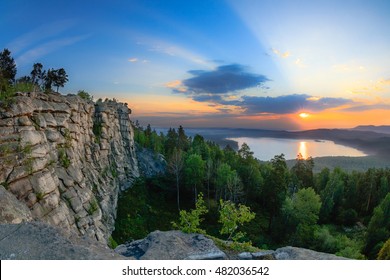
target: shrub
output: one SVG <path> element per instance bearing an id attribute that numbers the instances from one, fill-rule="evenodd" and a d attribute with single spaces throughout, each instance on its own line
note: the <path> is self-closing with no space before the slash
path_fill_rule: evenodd
<path id="1" fill-rule="evenodd" d="M 195 209 L 190 210 L 188 213 L 185 209 L 180 211 L 179 225 L 174 222 L 171 224 L 176 228 L 177 228 L 186 233 L 203 233 L 204 235 L 205 231 L 199 228 L 200 224 L 203 220 L 202 215 L 207 214 L 208 210 L 205 204 L 202 193 L 200 193 L 197 200 Z"/>
<path id="2" fill-rule="evenodd" d="M 245 233 L 239 231 L 237 232 L 238 227 L 246 222 L 248 222 L 255 218 L 255 213 L 251 212 L 249 207 L 240 204 L 238 207 L 231 201 L 223 201 L 221 198 L 220 203 L 221 207 L 220 214 L 219 223 L 221 223 L 222 227 L 220 231 L 221 234 L 228 234 L 228 240 L 238 241 L 240 239 L 244 237 Z"/>
<path id="3" fill-rule="evenodd" d="M 87 92 L 83 90 L 79 90 L 77 94 L 77 95 L 83 99 L 90 101 L 94 100 L 93 99 L 93 96 L 92 96 Z"/>

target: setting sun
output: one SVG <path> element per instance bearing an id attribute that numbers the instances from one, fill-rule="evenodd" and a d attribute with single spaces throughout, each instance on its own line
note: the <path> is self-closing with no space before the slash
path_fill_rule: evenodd
<path id="1" fill-rule="evenodd" d="M 299 116 L 301 118 L 307 118 L 311 115 L 307 113 L 302 112 L 304 113 L 300 113 Z"/>

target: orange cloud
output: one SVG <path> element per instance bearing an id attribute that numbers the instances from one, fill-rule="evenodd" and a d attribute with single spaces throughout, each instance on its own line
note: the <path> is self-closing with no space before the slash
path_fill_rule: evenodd
<path id="1" fill-rule="evenodd" d="M 170 82 L 169 82 L 165 84 L 164 85 L 169 88 L 176 88 L 180 86 L 181 85 L 182 85 L 181 81 L 179 80 L 175 80 Z"/>

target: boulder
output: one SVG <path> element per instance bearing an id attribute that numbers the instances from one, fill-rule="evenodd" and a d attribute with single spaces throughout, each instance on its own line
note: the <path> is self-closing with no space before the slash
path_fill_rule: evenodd
<path id="1" fill-rule="evenodd" d="M 125 256 L 143 260 L 183 260 L 187 259 L 192 260 L 227 259 L 226 255 L 216 246 L 212 240 L 201 234 L 187 234 L 180 231 L 168 231 L 164 232 L 160 231 L 154 231 L 148 235 L 145 239 L 135 241 L 118 246 L 115 250 L 116 252 Z"/>
<path id="2" fill-rule="evenodd" d="M 276 260 L 346 260 L 347 258 L 340 257 L 332 254 L 324 253 L 311 250 L 307 249 L 288 246 L 286 247 L 280 248 L 275 251 L 273 255 Z"/>
<path id="3" fill-rule="evenodd" d="M 10 224 L 0 224 L 0 260 L 12 259 L 21 260 L 69 260 L 67 259 L 80 260 L 129 259 L 122 256 L 110 249 L 97 242 L 85 237 L 81 238 L 75 235 L 67 236 L 60 228 L 51 226 L 43 223 L 33 222 L 32 223 Z"/>

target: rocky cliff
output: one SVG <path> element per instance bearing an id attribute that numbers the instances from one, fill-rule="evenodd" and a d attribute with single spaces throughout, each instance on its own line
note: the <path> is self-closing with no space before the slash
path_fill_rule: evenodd
<path id="1" fill-rule="evenodd" d="M 114 228 L 118 195 L 120 191 L 129 188 L 134 180 L 139 174 L 135 151 L 132 126 L 129 116 L 131 112 L 126 104 L 111 101 L 94 103 L 73 95 L 64 96 L 57 94 L 31 93 L 18 93 L 13 104 L 6 108 L 0 108 L 0 184 L 5 188 L 0 194 L 4 200 L 13 203 L 12 207 L 0 208 L 0 223 L 14 223 L 33 218 L 61 228 L 70 233 L 74 232 L 105 242 Z M 4 197 L 11 195 L 17 199 L 13 200 Z"/>

